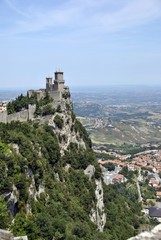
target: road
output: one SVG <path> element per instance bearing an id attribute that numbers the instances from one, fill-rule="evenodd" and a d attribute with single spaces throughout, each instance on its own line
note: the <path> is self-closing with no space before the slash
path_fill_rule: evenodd
<path id="1" fill-rule="evenodd" d="M 139 170 L 137 180 L 136 182 L 138 191 L 139 198 L 138 199 L 139 202 L 142 202 L 141 190 L 140 189 L 139 181 L 142 181 L 141 171 L 140 167 Z"/>

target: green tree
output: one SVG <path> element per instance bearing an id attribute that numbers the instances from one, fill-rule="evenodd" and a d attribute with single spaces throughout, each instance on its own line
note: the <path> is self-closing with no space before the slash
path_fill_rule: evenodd
<path id="1" fill-rule="evenodd" d="M 109 162 L 105 164 L 104 163 L 104 167 L 108 169 L 108 171 L 114 171 L 115 169 L 115 165 L 113 163 Z"/>
<path id="2" fill-rule="evenodd" d="M 51 104 L 48 104 L 44 106 L 42 110 L 42 115 L 44 116 L 48 115 L 53 114 L 55 113 L 55 109 L 53 109 Z"/>
<path id="3" fill-rule="evenodd" d="M 15 112 L 14 106 L 13 106 L 12 102 L 9 102 L 7 105 L 7 110 L 8 114 L 11 114 Z"/>
<path id="4" fill-rule="evenodd" d="M 59 129 L 62 129 L 63 125 L 63 119 L 57 114 L 54 119 L 54 121 L 56 125 Z"/>
<path id="5" fill-rule="evenodd" d="M 35 113 L 35 116 L 38 116 L 42 114 L 42 112 L 39 102 L 37 100 L 36 104 L 36 108 L 35 111 L 34 115 Z"/>
<path id="6" fill-rule="evenodd" d="M 14 221 L 10 228 L 12 232 L 15 236 L 22 236 L 27 235 L 30 240 L 33 240 L 38 239 L 38 230 L 36 225 L 32 218 L 28 218 L 25 214 L 20 213 L 19 212 L 16 216 Z"/>
<path id="7" fill-rule="evenodd" d="M 5 201 L 1 196 L 0 199 L 0 228 L 2 229 L 6 229 L 9 225 L 11 221 L 11 218 L 8 211 L 6 202 Z"/>

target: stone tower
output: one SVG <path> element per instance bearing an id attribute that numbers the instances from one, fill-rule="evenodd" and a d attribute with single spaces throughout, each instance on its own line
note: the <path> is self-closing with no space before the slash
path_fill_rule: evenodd
<path id="1" fill-rule="evenodd" d="M 54 86 L 54 90 L 59 91 L 61 91 L 61 93 L 64 89 L 64 85 L 65 81 L 63 79 L 63 72 L 61 71 L 56 71 L 55 74 Z"/>
<path id="2" fill-rule="evenodd" d="M 52 91 L 53 90 L 52 77 L 47 77 L 46 80 L 46 90 L 48 91 Z"/>

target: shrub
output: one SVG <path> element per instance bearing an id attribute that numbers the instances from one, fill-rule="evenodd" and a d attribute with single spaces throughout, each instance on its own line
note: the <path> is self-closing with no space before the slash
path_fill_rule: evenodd
<path id="1" fill-rule="evenodd" d="M 63 125 L 63 119 L 58 115 L 56 115 L 54 119 L 54 121 L 56 125 L 59 129 L 62 129 Z"/>
<path id="2" fill-rule="evenodd" d="M 44 116 L 49 115 L 51 115 L 55 113 L 55 109 L 52 108 L 51 104 L 47 104 L 47 105 L 43 107 L 42 112 L 43 117 Z"/>

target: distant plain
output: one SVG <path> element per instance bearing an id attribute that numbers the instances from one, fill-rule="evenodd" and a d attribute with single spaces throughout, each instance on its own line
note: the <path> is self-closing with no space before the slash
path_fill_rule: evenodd
<path id="1" fill-rule="evenodd" d="M 161 142 L 161 86 L 114 86 L 100 89 L 96 89 L 92 91 L 82 92 L 73 93 L 74 105 L 74 110 L 77 115 L 81 121 L 88 131 L 92 139 L 93 143 L 98 144 L 110 144 L 121 145 L 125 143 L 128 144 L 139 144 L 149 142 Z"/>

